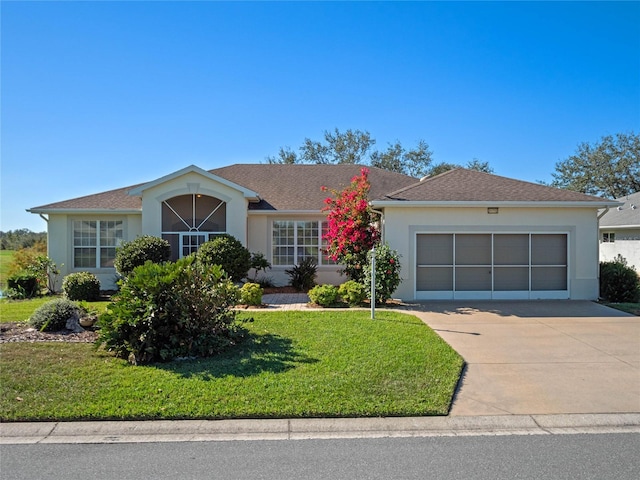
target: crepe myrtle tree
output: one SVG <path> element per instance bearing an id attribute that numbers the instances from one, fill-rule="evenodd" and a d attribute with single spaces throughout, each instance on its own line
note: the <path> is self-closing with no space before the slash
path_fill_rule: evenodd
<path id="1" fill-rule="evenodd" d="M 328 229 L 323 237 L 328 243 L 326 251 L 329 257 L 333 260 L 344 266 L 344 271 L 352 280 L 363 282 L 363 268 L 367 261 L 367 254 L 380 240 L 380 233 L 377 226 L 378 216 L 369 205 L 368 196 L 370 189 L 370 183 L 368 179 L 369 169 L 362 168 L 360 174 L 352 178 L 350 185 L 341 191 L 331 190 L 332 196 L 325 199 L 325 206 L 323 210 L 327 212 Z M 329 190 L 323 186 L 324 191 Z"/>

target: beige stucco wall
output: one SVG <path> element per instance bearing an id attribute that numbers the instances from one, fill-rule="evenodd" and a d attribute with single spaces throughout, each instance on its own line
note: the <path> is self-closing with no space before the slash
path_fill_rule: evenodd
<path id="1" fill-rule="evenodd" d="M 569 286 L 571 299 L 596 299 L 598 295 L 598 240 L 597 213 L 595 209 L 587 208 L 513 208 L 499 207 L 499 214 L 487 214 L 487 208 L 463 207 L 436 207 L 432 208 L 386 207 L 384 211 L 384 238 L 402 257 L 402 284 L 393 296 L 406 300 L 415 299 L 415 249 L 416 233 L 526 233 L 568 233 Z"/>
<path id="2" fill-rule="evenodd" d="M 60 276 L 57 283 L 57 289 L 61 288 L 62 280 L 67 274 L 82 271 L 88 271 L 95 274 L 100 281 L 102 290 L 115 289 L 116 271 L 111 268 L 100 269 L 73 268 L 73 220 L 123 220 L 123 233 L 125 241 L 130 241 L 141 235 L 141 214 L 116 214 L 112 215 L 104 214 L 95 215 L 91 214 L 50 214 L 48 224 L 48 255 L 60 269 Z"/>
<path id="3" fill-rule="evenodd" d="M 246 245 L 247 237 L 247 208 L 248 202 L 241 192 L 195 172 L 189 172 L 143 191 L 142 200 L 142 234 L 161 237 L 162 221 L 162 202 L 170 198 L 181 195 L 197 193 L 215 197 L 226 202 L 226 211 L 227 233 L 235 237 Z"/>
<path id="4" fill-rule="evenodd" d="M 624 229 L 612 227 L 604 227 L 599 231 L 604 232 L 611 232 L 615 233 L 615 242 L 611 243 L 600 243 L 600 257 L 601 261 L 611 261 L 615 259 L 618 254 L 626 259 L 628 265 L 634 267 L 636 271 L 640 273 L 640 228 L 632 229 Z"/>
<path id="5" fill-rule="evenodd" d="M 321 214 L 310 214 L 304 215 L 298 214 L 250 212 L 248 220 L 248 238 L 247 247 L 252 252 L 262 252 L 269 261 L 273 264 L 272 252 L 272 226 L 274 221 L 283 220 L 314 221 L 322 221 L 326 220 L 326 216 Z M 348 279 L 339 273 L 340 267 L 336 265 L 330 265 L 326 266 L 320 265 L 317 270 L 316 284 L 331 284 L 338 285 Z M 290 279 L 285 270 L 291 267 L 279 266 L 272 266 L 272 268 L 261 275 L 266 276 L 271 278 L 276 286 L 283 286 L 288 284 Z M 254 272 L 250 272 L 251 277 Z"/>

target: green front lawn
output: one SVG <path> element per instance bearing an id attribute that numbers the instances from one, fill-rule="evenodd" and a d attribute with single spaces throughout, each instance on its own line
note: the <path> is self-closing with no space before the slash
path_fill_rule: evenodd
<path id="1" fill-rule="evenodd" d="M 378 311 L 376 320 L 371 321 L 367 311 L 340 311 L 288 312 L 249 312 L 254 320 L 245 324 L 249 332 L 247 340 L 219 357 L 134 367 L 88 344 L 12 343 L 0 345 L 0 421 L 118 419 L 250 418 L 443 415 L 447 413 L 463 364 L 462 358 L 416 317 L 398 312 Z"/>
<path id="2" fill-rule="evenodd" d="M 0 250 L 0 291 L 6 290 L 7 284 L 9 266 L 13 258 L 14 251 L 10 250 Z"/>

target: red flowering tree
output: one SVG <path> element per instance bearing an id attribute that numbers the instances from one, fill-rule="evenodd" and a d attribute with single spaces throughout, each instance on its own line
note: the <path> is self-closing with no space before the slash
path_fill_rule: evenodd
<path id="1" fill-rule="evenodd" d="M 369 169 L 362 168 L 360 175 L 352 178 L 350 185 L 341 191 L 332 190 L 333 197 L 325 199 L 326 207 L 322 210 L 327 211 L 328 230 L 323 237 L 328 242 L 327 253 L 330 258 L 344 266 L 344 271 L 351 279 L 361 282 L 363 281 L 363 268 L 367 262 L 367 252 L 380 241 L 380 234 L 376 224 L 379 216 L 373 212 L 368 203 L 368 195 L 371 187 L 368 178 Z M 328 190 L 324 186 L 322 190 Z"/>

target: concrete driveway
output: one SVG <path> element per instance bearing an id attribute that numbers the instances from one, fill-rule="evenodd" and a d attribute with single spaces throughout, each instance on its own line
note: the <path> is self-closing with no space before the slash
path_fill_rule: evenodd
<path id="1" fill-rule="evenodd" d="M 474 302 L 431 302 L 422 304 L 417 315 L 465 358 L 467 365 L 452 407 L 450 415 L 558 414 L 565 413 L 617 413 L 640 412 L 640 317 L 629 315 L 588 301 L 534 301 L 500 302 L 478 301 Z"/>

